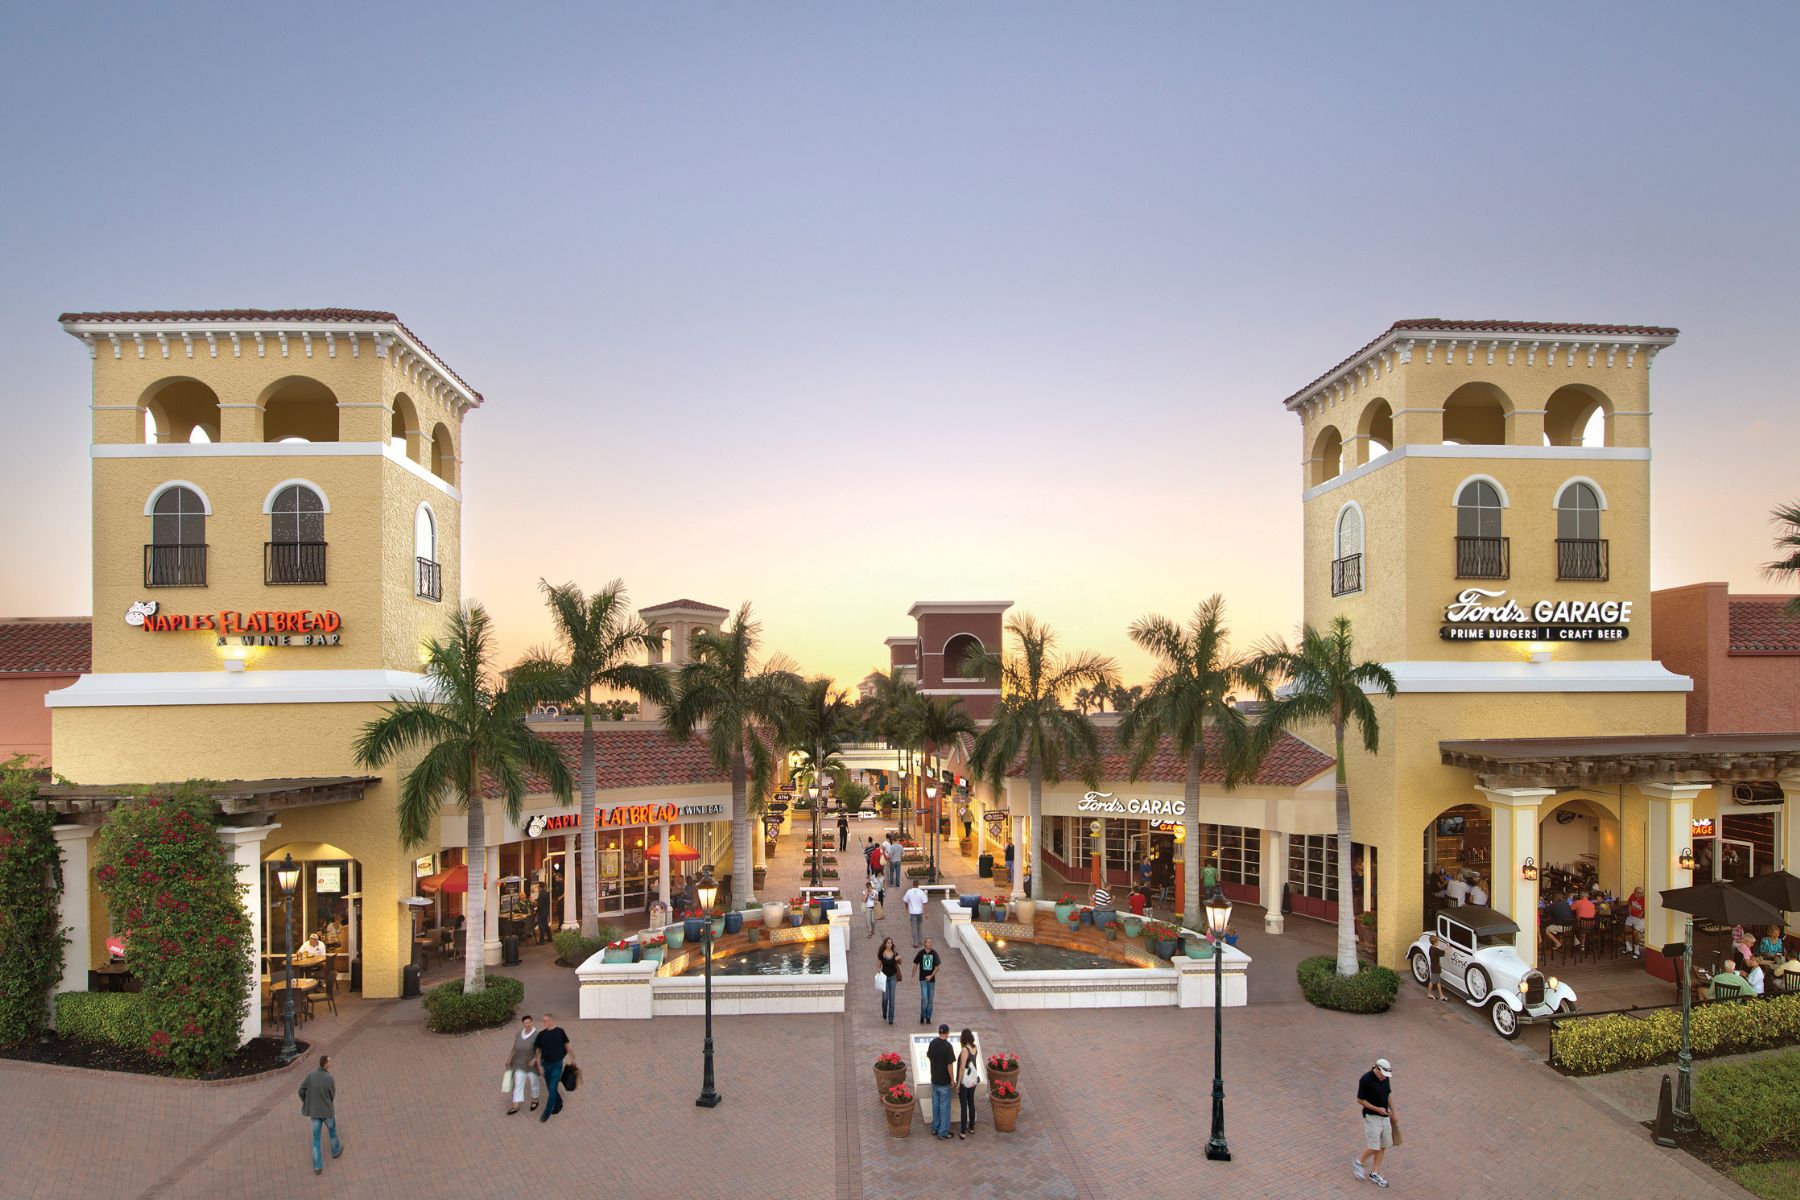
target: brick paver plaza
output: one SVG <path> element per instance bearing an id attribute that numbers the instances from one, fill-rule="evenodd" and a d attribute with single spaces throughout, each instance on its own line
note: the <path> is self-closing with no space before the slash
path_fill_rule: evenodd
<path id="1" fill-rule="evenodd" d="M 1213 1012 L 1169 1009 L 1000 1013 L 989 1008 L 959 955 L 947 957 L 936 996 L 936 1018 L 979 1031 L 984 1047 L 1019 1053 L 1025 1101 L 1015 1134 L 994 1133 L 985 1099 L 978 1100 L 978 1132 L 968 1141 L 935 1142 L 921 1120 L 907 1140 L 889 1138 L 873 1091 L 872 1059 L 919 1031 L 916 982 L 906 981 L 895 1026 L 880 1021 L 872 942 L 854 925 L 846 1014 L 715 1018 L 720 1108 L 700 1110 L 700 1019 L 576 1022 L 576 977 L 536 949 L 512 972 L 525 981 L 527 1012 L 553 1011 L 568 1023 L 586 1078 L 562 1115 L 543 1125 L 527 1112 L 505 1117 L 499 1082 L 509 1030 L 446 1038 L 425 1033 L 417 1001 L 357 1001 L 302 1028 L 302 1037 L 333 1055 L 344 1156 L 314 1179 L 295 1090 L 308 1064 L 243 1084 L 203 1085 L 0 1063 L 6 1197 L 420 1197 L 1091 1197 L 1375 1195 L 1349 1171 L 1361 1139 L 1353 1098 L 1357 1076 L 1379 1055 L 1392 1059 L 1404 1144 L 1388 1156 L 1393 1195 L 1625 1198 L 1746 1196 L 1726 1179 L 1679 1152 L 1655 1149 L 1643 1129 L 1592 1090 L 1552 1073 L 1528 1047 L 1510 1044 L 1407 983 L 1390 1014 L 1356 1017 L 1313 1009 L 1300 998 L 1292 970 L 1299 957 L 1329 949 L 1331 929 L 1293 918 L 1284 937 L 1247 933 L 1241 943 L 1253 956 L 1250 1007 L 1226 1010 L 1225 1076 L 1231 1164 L 1208 1162 Z M 765 892 L 785 897 L 798 886 L 798 839 L 784 838 Z M 907 924 L 892 892 L 883 928 L 911 955 Z M 969 863 L 957 858 L 958 880 L 975 886 Z M 1655 1105 L 1648 1080 L 1641 1117 Z"/>

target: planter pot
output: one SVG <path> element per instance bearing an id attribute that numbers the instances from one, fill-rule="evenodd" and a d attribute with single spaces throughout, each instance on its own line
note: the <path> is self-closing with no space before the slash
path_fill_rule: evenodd
<path id="1" fill-rule="evenodd" d="M 998 1083 L 1011 1083 L 1016 1089 L 1018 1077 L 1020 1072 L 1019 1068 L 1014 1068 L 1010 1070 L 988 1070 L 990 1090 Z"/>
<path id="2" fill-rule="evenodd" d="M 1177 939 L 1167 939 L 1159 938 L 1152 941 L 1151 946 L 1153 952 L 1156 956 L 1166 960 L 1172 958 L 1175 952 L 1177 944 Z"/>
<path id="3" fill-rule="evenodd" d="M 666 945 L 642 947 L 641 961 L 660 963 L 664 961 L 667 949 Z"/>
<path id="4" fill-rule="evenodd" d="M 1204 939 L 1199 939 L 1185 944 L 1185 952 L 1189 957 L 1203 960 L 1210 959 L 1215 951 L 1211 942 Z"/>
<path id="5" fill-rule="evenodd" d="M 1127 937 L 1135 938 L 1141 935 L 1143 922 L 1141 918 L 1129 915 L 1122 918 L 1123 929 Z"/>
<path id="6" fill-rule="evenodd" d="M 762 905 L 762 918 L 765 927 L 770 930 L 775 930 L 785 924 L 787 915 L 787 905 L 783 902 L 769 902 Z"/>
<path id="7" fill-rule="evenodd" d="M 1071 917 L 1068 922 L 1068 927 L 1071 933 L 1079 933 L 1081 927 L 1081 923 L 1077 918 Z"/>
<path id="8" fill-rule="evenodd" d="M 903 1066 L 891 1069 L 874 1068 L 878 1099 L 885 1101 L 887 1088 L 904 1083 L 906 1078 L 906 1068 Z"/>
<path id="9" fill-rule="evenodd" d="M 917 1106 L 915 1100 L 897 1104 L 884 1098 L 883 1103 L 887 1125 L 887 1130 L 890 1136 L 900 1138 L 909 1136 Z"/>
<path id="10" fill-rule="evenodd" d="M 1081 909 L 1078 918 L 1080 926 L 1092 926 L 1094 922 L 1094 912 L 1090 909 Z"/>
<path id="11" fill-rule="evenodd" d="M 764 887 L 767 867 L 753 867 L 753 886 L 759 890 Z"/>
<path id="12" fill-rule="evenodd" d="M 962 907 L 972 910 L 978 908 L 980 897 L 972 895 L 958 896 L 958 904 Z"/>
<path id="13" fill-rule="evenodd" d="M 788 917 L 791 926 L 797 928 L 803 925 L 804 919 L 804 910 L 789 912 Z"/>
<path id="14" fill-rule="evenodd" d="M 711 918 L 711 927 L 715 938 L 723 936 L 725 932 L 727 918 L 723 916 Z"/>
<path id="15" fill-rule="evenodd" d="M 994 1129 L 998 1132 L 1010 1133 L 1014 1131 L 1021 1102 L 1019 1098 L 1003 1100 L 990 1095 L 990 1101 Z"/>
<path id="16" fill-rule="evenodd" d="M 612 964 L 629 963 L 634 961 L 633 948 L 616 948 L 608 947 L 603 950 L 602 963 Z"/>
<path id="17" fill-rule="evenodd" d="M 707 922 L 704 918 L 683 918 L 683 932 L 686 940 L 700 940 L 704 935 Z"/>
<path id="18" fill-rule="evenodd" d="M 1014 918 L 1017 922 L 1029 926 L 1035 923 L 1037 908 L 1037 901 L 1029 899 L 1021 899 L 1014 902 Z"/>
<path id="19" fill-rule="evenodd" d="M 685 924 L 669 926 L 665 931 L 668 949 L 674 950 L 682 948 L 686 940 L 686 931 Z"/>
<path id="20" fill-rule="evenodd" d="M 820 899 L 819 910 L 822 918 L 827 916 L 836 907 L 836 899 L 828 897 L 824 897 Z"/>
<path id="21" fill-rule="evenodd" d="M 1116 910 L 1110 909 L 1096 909 L 1094 913 L 1094 923 L 1096 928 L 1104 929 L 1107 925 L 1118 922 L 1118 914 Z"/>
<path id="22" fill-rule="evenodd" d="M 1226 945 L 1236 946 L 1238 939 L 1238 935 L 1235 933 L 1230 933 L 1225 936 Z"/>
<path id="23" fill-rule="evenodd" d="M 1057 903 L 1054 907 L 1056 919 L 1059 923 L 1067 923 L 1075 909 L 1074 904 L 1069 904 Z"/>
<path id="24" fill-rule="evenodd" d="M 1116 941 L 1119 933 L 1119 927 L 1117 923 L 1113 923 L 1105 926 L 1104 931 L 1105 940 L 1110 941 Z"/>
<path id="25" fill-rule="evenodd" d="M 733 911 L 725 914 L 723 918 L 723 932 L 728 935 L 740 933 L 743 927 L 743 913 L 739 911 Z"/>

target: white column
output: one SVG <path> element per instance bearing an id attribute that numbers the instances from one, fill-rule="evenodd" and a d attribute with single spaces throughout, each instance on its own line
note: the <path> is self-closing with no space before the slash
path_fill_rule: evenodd
<path id="1" fill-rule="evenodd" d="M 976 832 L 976 855 L 978 859 L 981 854 L 986 853 L 986 837 L 985 830 L 987 823 L 985 819 L 986 806 L 985 801 L 981 806 L 976 807 L 973 791 L 971 797 L 971 807 L 974 811 Z"/>
<path id="2" fill-rule="evenodd" d="M 485 888 L 486 901 L 482 950 L 484 963 L 488 966 L 500 965 L 501 951 L 499 927 L 499 899 L 500 891 L 499 848 L 491 842 L 485 849 L 482 877 L 478 882 L 471 867 L 470 887 L 481 886 Z"/>
<path id="3" fill-rule="evenodd" d="M 63 954 L 63 970 L 57 991 L 88 991 L 88 973 L 92 960 L 90 939 L 91 893 L 90 841 L 100 826 L 94 825 L 55 825 L 53 832 L 62 861 L 63 885 L 59 922 L 68 939 Z"/>
<path id="4" fill-rule="evenodd" d="M 575 834 L 565 834 L 563 838 L 563 902 L 562 929 L 579 929 L 579 920 L 577 902 L 577 888 L 579 877 L 577 866 L 577 838 Z"/>
<path id="5" fill-rule="evenodd" d="M 1280 934 L 1285 931 L 1285 918 L 1282 912 L 1282 886 L 1287 876 L 1288 833 L 1264 829 L 1261 833 L 1260 862 L 1260 897 L 1265 910 L 1265 933 Z M 1365 893 L 1369 887 L 1365 881 Z"/>
<path id="6" fill-rule="evenodd" d="M 1536 966 L 1538 935 L 1537 909 L 1539 882 L 1523 878 L 1522 868 L 1525 858 L 1540 859 L 1538 833 L 1541 802 L 1555 795 L 1553 788 L 1492 788 L 1477 786 L 1490 803 L 1492 818 L 1490 878 L 1486 880 L 1491 907 L 1511 917 L 1520 927 L 1514 939 L 1518 954 L 1528 963 Z"/>
<path id="7" fill-rule="evenodd" d="M 359 912 L 361 905 L 361 889 L 360 866 L 358 860 L 352 859 L 347 866 L 347 892 L 346 947 L 352 972 L 360 956 L 360 923 Z M 412 937 L 409 929 L 407 936 Z"/>
<path id="8" fill-rule="evenodd" d="M 280 826 L 275 823 L 250 827 L 219 827 L 217 835 L 234 865 L 240 881 L 248 886 L 242 902 L 252 933 L 251 961 L 246 1001 L 246 1012 L 240 1031 L 240 1046 L 261 1034 L 260 969 L 260 915 L 262 908 L 263 847 L 269 834 Z"/>
<path id="9" fill-rule="evenodd" d="M 1011 897 L 1015 899 L 1023 898 L 1023 877 L 1030 864 L 1031 858 L 1025 843 L 1025 829 L 1028 819 L 1023 816 L 1013 816 L 1012 821 L 1012 840 L 1014 844 L 1014 860 L 1011 887 Z M 1034 890 L 1041 894 L 1044 886 L 1044 881 L 1033 879 Z M 1004 864 L 1004 847 L 1002 847 L 1001 857 Z"/>
<path id="10" fill-rule="evenodd" d="M 1695 882 L 1692 869 L 1681 867 L 1679 859 L 1683 851 L 1692 849 L 1692 803 L 1695 797 L 1710 789 L 1711 783 L 1645 783 L 1638 786 L 1646 798 L 1648 813 L 1646 880 L 1646 944 L 1654 949 L 1685 937 L 1685 915 L 1664 909 L 1659 898 L 1662 890 L 1691 886 Z"/>
<path id="11" fill-rule="evenodd" d="M 658 897 L 667 921 L 670 908 L 669 853 L 669 843 L 674 827 L 670 825 L 663 825 L 658 858 Z M 760 821 L 756 821 L 757 829 L 752 833 L 759 847 L 762 840 Z"/>

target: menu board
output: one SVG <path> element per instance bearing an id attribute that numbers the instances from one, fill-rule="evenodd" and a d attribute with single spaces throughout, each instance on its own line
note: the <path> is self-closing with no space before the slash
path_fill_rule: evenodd
<path id="1" fill-rule="evenodd" d="M 314 891 L 321 893 L 337 893 L 342 891 L 342 866 L 331 865 L 315 867 Z"/>

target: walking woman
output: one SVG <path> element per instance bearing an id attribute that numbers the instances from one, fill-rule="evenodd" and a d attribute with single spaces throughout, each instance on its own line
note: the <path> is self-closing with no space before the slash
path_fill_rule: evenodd
<path id="1" fill-rule="evenodd" d="M 537 1033 L 531 1015 L 522 1016 L 518 1034 L 510 1040 L 509 1053 L 504 1073 L 503 1092 L 510 1085 L 511 1105 L 504 1115 L 515 1115 L 518 1111 L 528 1085 L 531 1095 L 530 1109 L 534 1112 L 539 1106 L 541 1083 L 539 1072 L 534 1063 Z"/>
<path id="2" fill-rule="evenodd" d="M 980 1064 L 974 1035 L 971 1029 L 966 1028 L 961 1031 L 955 1076 L 958 1087 L 959 1109 L 959 1139 L 964 1139 L 975 1130 L 975 1093 L 980 1077 Z"/>
<path id="3" fill-rule="evenodd" d="M 900 957 L 892 937 L 886 937 L 878 950 L 878 959 L 881 971 L 885 978 L 885 986 L 882 1003 L 882 1015 L 888 1024 L 894 1023 L 900 967 Z"/>
<path id="4" fill-rule="evenodd" d="M 868 937 L 872 937 L 875 930 L 875 925 L 877 917 L 877 908 L 880 898 L 880 892 L 872 875 L 867 884 L 863 900 L 865 909 Z"/>

